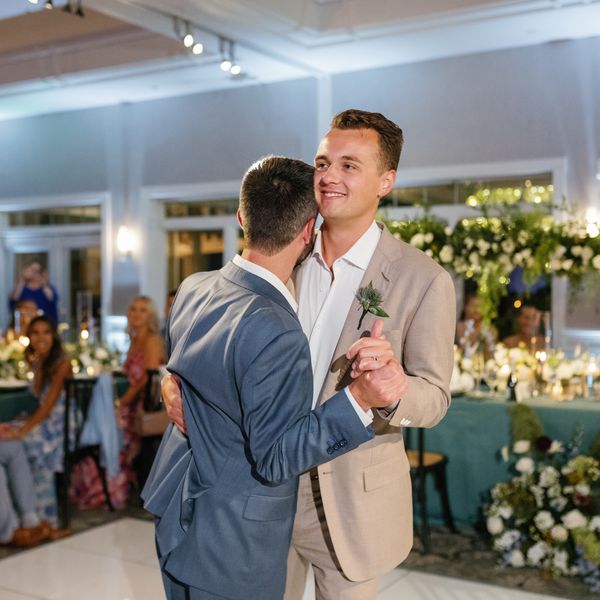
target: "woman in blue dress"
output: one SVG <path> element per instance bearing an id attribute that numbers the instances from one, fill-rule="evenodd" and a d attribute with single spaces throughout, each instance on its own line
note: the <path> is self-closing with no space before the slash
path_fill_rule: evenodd
<path id="1" fill-rule="evenodd" d="M 34 478 L 37 510 L 40 517 L 55 526 L 57 522 L 57 504 L 54 474 L 63 470 L 63 439 L 65 402 L 64 397 L 64 381 L 72 374 L 70 363 L 64 352 L 54 324 L 46 316 L 39 316 L 32 320 L 27 331 L 29 342 L 25 354 L 34 374 L 32 391 L 38 400 L 38 407 L 34 413 L 26 419 L 0 425 L 0 440 L 22 439 Z"/>

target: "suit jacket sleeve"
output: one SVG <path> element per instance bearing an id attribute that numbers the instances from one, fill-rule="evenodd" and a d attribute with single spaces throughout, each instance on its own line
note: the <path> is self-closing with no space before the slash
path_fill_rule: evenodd
<path id="1" fill-rule="evenodd" d="M 373 437 L 372 428 L 364 426 L 351 405 L 345 392 L 341 391 L 316 410 L 309 412 L 312 393 L 311 365 L 308 346 L 302 333 L 300 329 L 283 333 L 262 348 L 251 363 L 246 367 L 241 378 L 240 393 L 243 416 L 243 426 L 257 474 L 268 482 L 280 483 L 350 450 Z M 242 348 L 248 347 L 248 343 L 242 343 Z"/>
<path id="2" fill-rule="evenodd" d="M 426 291 L 407 331 L 402 352 L 402 363 L 408 378 L 408 390 L 395 411 L 388 415 L 381 411 L 377 411 L 377 418 L 387 420 L 391 426 L 433 427 L 443 418 L 450 404 L 451 399 L 449 385 L 453 367 L 453 343 L 455 328 L 455 292 L 452 280 L 445 270 L 437 274 Z"/>

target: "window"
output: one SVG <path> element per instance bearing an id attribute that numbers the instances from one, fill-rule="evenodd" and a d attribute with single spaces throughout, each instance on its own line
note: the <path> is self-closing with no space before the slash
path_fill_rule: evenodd
<path id="1" fill-rule="evenodd" d="M 11 212 L 7 213 L 9 226 L 14 227 L 41 226 L 60 225 L 100 223 L 101 219 L 101 210 L 99 205 L 94 206 L 58 207 Z"/>

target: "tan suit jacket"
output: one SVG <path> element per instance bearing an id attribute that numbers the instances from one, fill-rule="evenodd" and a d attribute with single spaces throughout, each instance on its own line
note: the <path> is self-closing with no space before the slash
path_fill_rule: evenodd
<path id="1" fill-rule="evenodd" d="M 393 237 L 384 226 L 382 235 L 364 276 L 361 287 L 371 282 L 382 295 L 382 307 L 390 316 L 384 320 L 384 334 L 392 344 L 397 358 L 408 376 L 408 391 L 391 416 L 376 410 L 374 422 L 375 438 L 343 456 L 319 467 L 319 481 L 327 523 L 336 555 L 347 578 L 354 581 L 371 579 L 395 567 L 405 559 L 413 543 L 412 512 L 412 494 L 408 460 L 403 443 L 402 430 L 403 426 L 432 427 L 443 418 L 450 404 L 449 384 L 453 366 L 453 342 L 455 330 L 455 292 L 452 280 L 446 271 L 421 251 Z M 335 351 L 331 367 L 320 394 L 319 403 L 324 402 L 347 382 L 347 362 L 345 354 L 349 346 L 360 337 L 357 327 L 362 311 L 356 298 L 351 307 Z M 368 313 L 363 322 L 362 331 L 370 329 L 376 317 Z"/>

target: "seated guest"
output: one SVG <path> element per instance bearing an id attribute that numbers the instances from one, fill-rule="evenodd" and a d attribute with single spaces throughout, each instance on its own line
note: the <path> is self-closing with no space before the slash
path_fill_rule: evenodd
<path id="1" fill-rule="evenodd" d="M 532 305 L 524 304 L 518 310 L 516 321 L 517 323 L 517 332 L 503 339 L 502 342 L 507 348 L 513 348 L 523 346 L 531 352 L 544 349 L 544 337 L 540 329 L 542 312 Z"/>
<path id="2" fill-rule="evenodd" d="M 124 365 L 124 370 L 128 378 L 129 386 L 126 392 L 116 400 L 117 421 L 123 430 L 123 445 L 120 455 L 120 473 L 109 480 L 109 491 L 113 505 L 117 508 L 124 508 L 132 486 L 137 484 L 133 463 L 140 451 L 140 438 L 135 429 L 135 415 L 141 408 L 142 397 L 147 379 L 146 369 L 157 369 L 164 360 L 164 351 L 163 342 L 159 332 L 159 323 L 155 305 L 149 297 L 139 296 L 133 300 L 128 310 L 128 322 L 127 331 L 130 337 L 130 345 Z M 100 479 L 91 458 L 79 463 L 73 471 L 70 495 L 72 501 L 80 508 L 97 508 L 106 505 Z"/>
<path id="3" fill-rule="evenodd" d="M 54 525 L 57 521 L 57 509 L 54 476 L 56 472 L 62 472 L 63 466 L 64 393 L 64 380 L 71 375 L 71 366 L 62 348 L 61 342 L 53 323 L 47 316 L 37 316 L 31 322 L 26 334 L 30 341 L 25 351 L 25 356 L 34 373 L 32 391 L 38 400 L 38 407 L 34 413 L 26 419 L 0 424 L 0 444 L 6 443 L 6 440 L 22 440 L 34 478 L 37 511 L 43 519 Z"/>
<path id="4" fill-rule="evenodd" d="M 36 512 L 34 484 L 33 477 L 22 442 L 18 441 L 1 441 L 0 446 L 0 545 L 8 544 L 25 547 L 29 547 L 39 544 L 50 536 L 51 529 L 48 523 L 40 520 Z"/>
<path id="5" fill-rule="evenodd" d="M 22 275 L 22 279 L 15 286 L 10 294 L 9 304 L 11 312 L 15 309 L 17 303 L 21 300 L 32 300 L 41 311 L 55 324 L 58 322 L 58 295 L 55 288 L 49 283 L 47 270 L 43 267 L 39 261 L 35 260 L 27 264 L 24 269 Z"/>
<path id="6" fill-rule="evenodd" d="M 466 296 L 460 319 L 457 323 L 456 329 L 455 342 L 464 352 L 467 357 L 477 350 L 480 345 L 487 360 L 492 353 L 497 340 L 497 333 L 494 327 L 485 323 L 483 317 L 481 310 L 481 299 L 475 294 L 470 294 Z"/>

